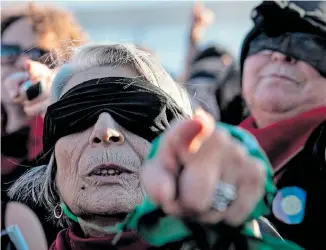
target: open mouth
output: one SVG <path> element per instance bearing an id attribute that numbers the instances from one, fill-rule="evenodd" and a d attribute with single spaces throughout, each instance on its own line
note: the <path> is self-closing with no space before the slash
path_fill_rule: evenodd
<path id="1" fill-rule="evenodd" d="M 109 165 L 103 165 L 97 166 L 94 170 L 89 173 L 89 176 L 94 176 L 92 175 L 101 176 L 118 176 L 122 174 L 123 173 L 131 173 L 131 171 L 127 170 L 127 169 L 117 165 L 111 164 L 107 164 Z"/>

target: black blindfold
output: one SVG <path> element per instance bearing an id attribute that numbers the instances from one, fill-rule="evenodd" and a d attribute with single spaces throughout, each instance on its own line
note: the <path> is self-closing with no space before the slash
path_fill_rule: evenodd
<path id="1" fill-rule="evenodd" d="M 320 36 L 306 33 L 295 32 L 287 33 L 281 34 L 277 36 L 269 36 L 265 33 L 261 33 L 252 40 L 250 44 L 248 55 L 249 56 L 264 50 L 269 50 L 278 51 L 286 55 L 305 62 L 311 65 L 317 70 L 324 76 L 326 76 L 326 58 L 324 55 L 326 51 L 326 39 Z"/>
<path id="2" fill-rule="evenodd" d="M 108 78 L 93 79 L 82 83 L 72 88 L 60 98 L 60 100 L 48 107 L 44 122 L 43 137 L 43 157 L 48 159 L 54 148 L 56 142 L 62 137 L 83 131 L 95 124 L 100 114 L 104 112 L 109 113 L 116 122 L 129 131 L 145 139 L 150 142 L 167 128 L 170 127 L 170 122 L 175 119 L 182 119 L 187 117 L 172 98 L 164 92 L 159 87 L 140 79 L 116 77 L 106 77 Z"/>

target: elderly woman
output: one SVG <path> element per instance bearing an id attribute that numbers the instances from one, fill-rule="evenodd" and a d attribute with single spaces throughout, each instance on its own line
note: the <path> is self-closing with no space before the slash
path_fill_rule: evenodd
<path id="1" fill-rule="evenodd" d="M 69 228 L 59 233 L 51 249 L 97 249 L 112 248 L 113 235 L 106 228 L 131 218 L 140 211 L 132 209 L 144 200 L 146 190 L 151 200 L 167 214 L 182 218 L 191 217 L 200 224 L 216 224 L 222 221 L 235 227 L 243 224 L 250 216 L 257 204 L 258 210 L 265 211 L 262 197 L 265 192 L 272 193 L 272 188 L 263 189 L 269 178 L 267 165 L 249 154 L 244 144 L 232 138 L 226 129 L 217 129 L 214 120 L 207 114 L 199 110 L 191 120 L 192 111 L 189 99 L 185 91 L 171 79 L 165 71 L 143 51 L 132 46 L 118 45 L 90 45 L 77 49 L 70 63 L 62 66 L 53 83 L 53 104 L 49 106 L 45 118 L 44 135 L 44 159 L 50 163 L 35 168 L 16 182 L 10 190 L 10 194 L 19 200 L 40 203 L 47 207 L 52 219 L 61 225 L 68 224 Z M 114 247 L 126 249 L 146 249 L 152 242 L 156 246 L 163 245 L 147 236 L 147 244 L 134 233 L 124 232 Z M 223 196 L 226 201 L 212 202 L 217 183 L 224 183 Z M 167 128 L 169 128 L 159 141 L 155 141 L 151 154 L 151 160 L 142 167 L 151 146 L 151 142 Z M 175 224 L 169 224 L 168 230 L 161 231 L 162 236 L 169 232 Z M 254 155 L 258 152 L 252 149 L 254 143 L 248 143 Z M 175 124 L 171 125 L 172 120 L 176 120 Z"/>
<path id="2" fill-rule="evenodd" d="M 323 230 L 316 229 L 325 226 L 326 220 L 324 199 L 326 192 L 326 154 L 326 62 L 324 57 L 326 40 L 326 14 L 325 3 L 321 1 L 306 2 L 302 1 L 294 2 L 288 4 L 266 1 L 255 9 L 253 13 L 255 25 L 245 40 L 242 55 L 243 76 L 242 80 L 244 97 L 252 115 L 240 125 L 254 134 L 267 154 L 274 169 L 274 178 L 279 190 L 273 202 L 273 214 L 268 217 L 284 238 L 295 241 L 306 249 L 326 249 Z"/>

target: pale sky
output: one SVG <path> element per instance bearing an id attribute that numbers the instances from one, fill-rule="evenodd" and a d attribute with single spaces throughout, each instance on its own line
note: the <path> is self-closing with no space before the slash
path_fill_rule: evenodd
<path id="1" fill-rule="evenodd" d="M 88 33 L 93 41 L 130 42 L 140 43 L 156 51 L 165 66 L 175 72 L 181 71 L 183 66 L 186 51 L 186 47 L 193 1 L 170 1 L 166 0 L 156 1 L 142 1 L 136 0 L 122 1 L 71 1 L 33 1 L 42 4 L 53 5 L 65 8 L 73 12 L 78 20 Z M 229 49 L 237 58 L 239 54 L 243 37 L 252 26 L 252 22 L 250 18 L 250 10 L 260 2 L 258 1 L 204 1 L 205 5 L 211 9 L 215 14 L 214 24 L 210 26 L 202 40 L 201 47 L 213 42 L 217 43 Z M 2 8 L 11 5 L 18 6 L 23 3 L 27 3 L 27 1 L 12 1 L 2 1 Z"/>

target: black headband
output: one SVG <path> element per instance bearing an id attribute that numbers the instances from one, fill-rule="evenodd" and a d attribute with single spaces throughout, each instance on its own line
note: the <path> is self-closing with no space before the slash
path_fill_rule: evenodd
<path id="1" fill-rule="evenodd" d="M 192 62 L 192 64 L 195 64 L 197 62 L 207 58 L 220 58 L 224 55 L 229 54 L 227 51 L 219 47 L 215 46 L 211 46 L 199 52 L 196 56 Z"/>
<path id="2" fill-rule="evenodd" d="M 290 32 L 292 33 L 287 33 L 276 36 L 269 36 L 264 33 L 262 33 L 257 36 L 250 42 L 249 49 L 247 56 L 249 56 L 261 51 L 265 50 L 269 50 L 278 51 L 284 54 L 294 58 L 298 60 L 301 60 L 311 65 L 323 75 L 326 76 L 326 59 L 323 55 L 325 54 L 326 50 L 326 39 L 320 36 L 306 33 L 296 32 Z"/>
<path id="3" fill-rule="evenodd" d="M 186 116 L 173 99 L 158 87 L 152 84 L 140 79 L 117 77 L 106 77 L 108 78 L 93 79 L 79 84 L 71 89 L 61 97 L 59 101 L 49 106 L 44 120 L 43 139 L 43 157 L 49 159 L 50 154 L 53 150 L 56 142 L 62 137 L 85 130 L 95 124 L 100 114 L 106 112 L 110 114 L 117 123 L 131 132 L 140 136 L 150 142 L 167 128 L 170 127 L 170 122 L 174 119 L 184 119 Z"/>
<path id="4" fill-rule="evenodd" d="M 215 83 L 217 80 L 217 74 L 213 74 L 204 70 L 200 70 L 200 71 L 193 72 L 190 76 L 188 81 L 190 81 L 194 79 L 201 78 L 205 78 L 213 80 Z"/>

